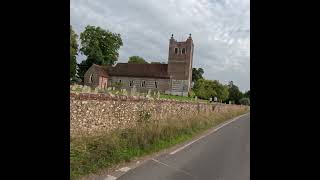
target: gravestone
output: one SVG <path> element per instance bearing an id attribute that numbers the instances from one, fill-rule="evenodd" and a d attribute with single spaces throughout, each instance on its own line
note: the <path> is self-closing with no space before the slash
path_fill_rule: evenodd
<path id="1" fill-rule="evenodd" d="M 88 86 L 83 86 L 81 92 L 85 93 L 89 93 L 91 90 L 92 89 Z"/>
<path id="2" fill-rule="evenodd" d="M 132 89 L 131 87 L 130 95 L 132 96 L 136 96 L 137 90 L 136 91 L 136 86 L 134 84 Z"/>
<path id="3" fill-rule="evenodd" d="M 93 90 L 94 93 L 98 93 L 101 89 L 98 87 L 94 88 L 94 92 Z"/>
<path id="4" fill-rule="evenodd" d="M 151 90 L 149 89 L 147 94 L 146 97 L 149 98 L 151 97 Z"/>
<path id="5" fill-rule="evenodd" d="M 128 95 L 127 90 L 125 89 L 123 89 L 122 94 L 126 96 Z"/>

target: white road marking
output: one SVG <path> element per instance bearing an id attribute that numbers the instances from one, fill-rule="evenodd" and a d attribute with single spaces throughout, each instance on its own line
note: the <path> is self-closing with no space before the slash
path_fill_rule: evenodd
<path id="1" fill-rule="evenodd" d="M 126 172 L 130 170 L 130 168 L 128 167 L 124 167 L 120 169 L 119 170 L 119 171 Z"/>
<path id="2" fill-rule="evenodd" d="M 107 180 L 116 180 L 117 178 L 113 176 L 109 175 L 104 179 Z"/>
<path id="3" fill-rule="evenodd" d="M 153 158 L 150 160 L 152 160 L 158 163 L 170 168 L 183 173 L 189 176 L 193 177 L 195 176 L 193 176 L 187 172 L 173 167 L 164 163 L 157 160 Z"/>
<path id="4" fill-rule="evenodd" d="M 200 137 L 197 139 L 193 141 L 192 141 L 185 145 L 181 147 L 170 153 L 170 155 L 172 155 L 182 150 L 195 142 L 209 135 L 214 132 L 215 132 L 221 128 L 235 121 L 248 114 L 249 113 L 242 115 L 235 118 L 234 119 L 227 122 L 219 126 L 213 130 L 209 133 Z"/>

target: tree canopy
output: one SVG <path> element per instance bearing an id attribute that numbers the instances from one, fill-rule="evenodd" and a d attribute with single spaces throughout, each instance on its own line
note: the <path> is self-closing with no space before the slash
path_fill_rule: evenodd
<path id="1" fill-rule="evenodd" d="M 249 90 L 244 93 L 244 97 L 251 99 L 250 98 L 250 90 Z"/>
<path id="2" fill-rule="evenodd" d="M 250 105 L 250 99 L 245 97 L 243 99 L 242 97 L 239 101 L 240 104 L 245 105 Z"/>
<path id="3" fill-rule="evenodd" d="M 192 68 L 192 82 L 195 82 L 200 79 L 203 79 L 203 76 L 202 75 L 204 74 L 204 70 L 201 68 L 196 69 L 198 68 Z"/>
<path id="4" fill-rule="evenodd" d="M 114 33 L 107 30 L 101 29 L 103 28 L 88 25 L 85 29 L 80 35 L 81 45 L 80 52 L 87 56 L 87 59 L 79 64 L 79 76 L 83 79 L 84 74 L 87 70 L 92 64 L 105 65 L 114 65 L 118 59 L 119 55 L 118 51 L 123 44 L 120 34 Z"/>
<path id="5" fill-rule="evenodd" d="M 213 80 L 198 79 L 200 80 L 197 80 L 193 89 L 197 97 L 201 98 L 202 99 L 207 99 L 217 97 L 219 101 L 225 101 L 228 97 L 229 93 L 228 90 L 228 86 L 221 84 L 219 81 L 215 80 L 211 81 Z"/>
<path id="6" fill-rule="evenodd" d="M 227 100 L 232 101 L 236 104 L 240 104 L 239 100 L 243 97 L 243 94 L 236 85 L 233 84 L 233 81 L 230 81 L 228 85 L 229 89 L 229 99 Z"/>
<path id="7" fill-rule="evenodd" d="M 133 64 L 149 64 L 146 60 L 141 57 L 137 56 L 133 56 L 129 57 L 128 63 Z"/>
<path id="8" fill-rule="evenodd" d="M 118 59 L 119 55 L 118 51 L 123 44 L 120 34 L 110 32 L 109 30 L 105 30 L 99 27 L 92 26 L 88 25 L 85 29 L 80 35 L 81 42 L 81 46 L 82 46 L 80 50 L 83 54 L 87 56 L 87 59 L 88 63 L 93 63 L 101 65 L 113 65 Z"/>

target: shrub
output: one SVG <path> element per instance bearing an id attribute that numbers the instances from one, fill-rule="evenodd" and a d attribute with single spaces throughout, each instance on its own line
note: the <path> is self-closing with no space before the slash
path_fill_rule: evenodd
<path id="1" fill-rule="evenodd" d="M 196 97 L 195 96 L 195 92 L 192 90 L 190 90 L 188 96 L 192 98 Z"/>
<path id="2" fill-rule="evenodd" d="M 250 105 L 250 99 L 248 98 L 243 98 L 239 100 L 239 103 L 243 105 Z"/>
<path id="3" fill-rule="evenodd" d="M 117 89 L 120 89 L 121 88 L 123 84 L 120 82 L 113 82 L 112 85 L 114 87 Z"/>

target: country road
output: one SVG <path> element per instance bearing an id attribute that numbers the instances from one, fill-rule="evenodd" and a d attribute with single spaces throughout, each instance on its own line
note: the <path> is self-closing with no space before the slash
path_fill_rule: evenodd
<path id="1" fill-rule="evenodd" d="M 248 114 L 220 128 L 216 131 L 192 143 L 190 143 L 170 153 L 170 152 L 151 159 L 137 167 L 128 171 L 116 180 L 250 180 L 250 114 Z"/>

